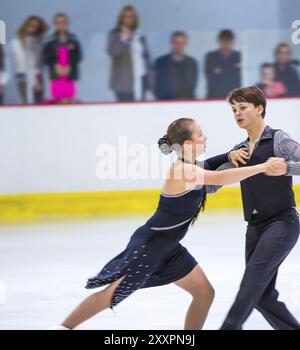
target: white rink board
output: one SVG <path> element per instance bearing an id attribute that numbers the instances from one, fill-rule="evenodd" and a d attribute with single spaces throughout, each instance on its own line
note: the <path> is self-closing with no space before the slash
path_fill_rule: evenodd
<path id="1" fill-rule="evenodd" d="M 135 144 L 144 144 L 150 151 L 150 146 L 154 147 L 154 161 L 150 164 L 151 171 L 156 172 L 158 166 L 160 156 L 164 159 L 166 168 L 172 159 L 155 151 L 157 139 L 164 134 L 169 123 L 180 117 L 191 117 L 197 119 L 201 124 L 208 138 L 207 157 L 215 155 L 230 150 L 232 146 L 246 138 L 244 131 L 239 129 L 235 124 L 230 106 L 224 101 L 194 101 L 196 102 L 99 104 L 91 105 L 16 107 L 1 107 L 0 112 L 0 156 L 1 160 L 0 189 L 0 194 L 17 193 L 105 190 L 159 188 L 162 183 L 162 177 L 154 179 L 99 180 L 96 175 L 97 158 L 96 151 L 98 146 L 105 143 L 118 147 L 118 136 L 127 136 L 128 149 Z M 295 139 L 300 141 L 300 99 L 281 99 L 268 101 L 266 122 L 274 128 L 281 128 L 291 134 Z M 299 179 L 295 178 L 295 182 L 300 183 Z M 134 153 L 129 160 L 134 158 Z"/>

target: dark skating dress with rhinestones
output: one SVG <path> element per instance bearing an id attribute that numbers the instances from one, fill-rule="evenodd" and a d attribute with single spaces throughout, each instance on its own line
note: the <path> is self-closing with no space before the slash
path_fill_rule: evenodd
<path id="1" fill-rule="evenodd" d="M 111 309 L 138 289 L 163 285 L 174 282 L 182 278 L 192 271 L 197 264 L 196 260 L 192 256 L 179 242 L 181 241 L 187 232 L 189 226 L 198 213 L 200 205 L 205 200 L 206 192 L 214 192 L 213 186 L 198 186 L 191 190 L 187 191 L 179 195 L 170 196 L 162 193 L 159 202 L 158 207 L 154 215 L 142 226 L 137 229 L 131 237 L 126 249 L 105 265 L 99 273 L 94 277 L 88 279 L 86 287 L 89 289 L 103 286 L 109 284 L 118 279 L 125 276 L 121 283 L 117 286 L 111 301 Z M 224 163 L 228 162 L 228 154 L 225 153 L 208 159 L 203 162 L 196 162 L 197 165 L 208 170 L 215 170 Z"/>
<path id="2" fill-rule="evenodd" d="M 102 269 L 95 277 L 88 279 L 86 289 L 94 288 L 106 285 L 124 276 L 125 277 L 115 290 L 111 303 L 111 309 L 131 294 L 138 289 L 163 285 L 179 280 L 191 272 L 197 263 L 190 253 L 179 243 L 183 238 L 187 232 L 189 225 L 198 213 L 199 207 L 205 198 L 206 192 L 205 186 L 199 186 L 195 188 L 178 195 L 169 195 L 161 194 L 157 210 L 153 216 L 142 226 L 137 229 L 131 237 L 126 249 L 106 264 Z"/>

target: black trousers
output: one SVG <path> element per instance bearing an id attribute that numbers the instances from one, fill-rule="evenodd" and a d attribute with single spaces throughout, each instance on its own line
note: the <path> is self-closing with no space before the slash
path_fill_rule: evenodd
<path id="1" fill-rule="evenodd" d="M 235 330 L 242 329 L 242 326 L 254 308 L 259 311 L 274 329 L 281 330 L 291 330 L 300 329 L 300 325 L 287 308 L 283 302 L 278 301 L 279 294 L 275 287 L 277 275 L 279 267 L 297 242 L 299 234 L 299 216 L 295 209 L 291 208 L 274 216 L 268 220 L 263 221 L 256 216 L 255 220 L 249 223 L 246 235 L 246 267 L 239 291 L 233 304 L 220 330 Z"/>

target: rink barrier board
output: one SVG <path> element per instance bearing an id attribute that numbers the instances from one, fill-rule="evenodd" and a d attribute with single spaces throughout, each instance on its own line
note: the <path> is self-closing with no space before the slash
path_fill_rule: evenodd
<path id="1" fill-rule="evenodd" d="M 156 209 L 160 194 L 160 190 L 154 189 L 145 189 L 141 190 L 96 191 L 69 192 L 49 193 L 11 194 L 0 195 L 0 223 L 10 222 L 29 221 L 44 217 L 67 216 L 101 215 L 140 214 L 147 214 L 152 212 Z M 240 187 L 225 187 L 216 193 L 208 196 L 207 205 L 207 210 L 212 209 L 237 209 L 242 207 Z M 294 188 L 298 206 L 300 202 L 300 185 L 296 184 Z"/>

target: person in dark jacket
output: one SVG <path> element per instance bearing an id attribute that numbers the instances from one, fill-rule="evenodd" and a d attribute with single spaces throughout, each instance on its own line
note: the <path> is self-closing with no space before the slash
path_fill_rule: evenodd
<path id="1" fill-rule="evenodd" d="M 167 54 L 156 59 L 154 66 L 154 94 L 157 99 L 165 100 L 172 99 L 195 99 L 195 90 L 197 85 L 198 75 L 198 66 L 195 59 L 185 54 L 185 49 L 188 41 L 187 34 L 180 31 L 175 31 L 171 37 L 171 42 L 172 48 L 171 53 Z"/>
<path id="2" fill-rule="evenodd" d="M 298 73 L 295 64 L 298 63 L 297 61 L 292 59 L 292 53 L 291 49 L 289 45 L 285 43 L 281 43 L 276 46 L 275 52 L 275 58 L 276 60 L 274 64 L 275 76 L 276 80 L 282 82 L 286 89 L 285 96 L 300 96 L 300 81 Z"/>
<path id="3" fill-rule="evenodd" d="M 80 44 L 78 40 L 75 35 L 69 32 L 69 20 L 66 14 L 61 13 L 57 13 L 54 17 L 55 32 L 49 37 L 44 47 L 43 52 L 43 60 L 44 64 L 48 66 L 49 70 L 49 77 L 50 81 L 56 80 L 63 76 L 63 77 L 67 76 L 69 80 L 74 82 L 79 79 L 79 72 L 78 65 L 82 59 L 82 52 Z M 58 52 L 61 47 L 67 48 L 68 52 L 68 64 L 63 66 L 64 65 L 59 64 L 58 57 Z"/>
<path id="4" fill-rule="evenodd" d="M 123 8 L 118 16 L 117 25 L 114 29 L 109 32 L 107 46 L 107 52 L 111 59 L 111 67 L 110 88 L 113 90 L 118 101 L 125 101 L 144 100 L 146 92 L 149 88 L 150 57 L 146 37 L 138 32 L 139 22 L 139 18 L 137 12 L 133 6 L 128 5 Z"/>
<path id="5" fill-rule="evenodd" d="M 219 33 L 218 37 L 219 49 L 208 53 L 205 58 L 205 74 L 207 81 L 207 98 L 224 98 L 228 95 L 230 91 L 241 86 L 241 52 L 233 50 L 235 38 L 233 32 L 229 30 L 224 30 Z"/>

